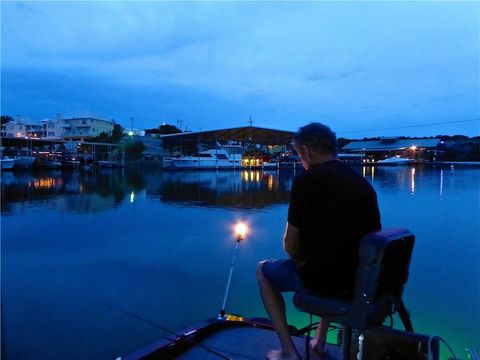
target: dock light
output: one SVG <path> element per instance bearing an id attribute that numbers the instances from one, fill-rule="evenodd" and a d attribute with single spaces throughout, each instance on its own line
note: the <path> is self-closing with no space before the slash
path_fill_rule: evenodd
<path id="1" fill-rule="evenodd" d="M 414 145 L 413 146 L 412 145 L 410 149 L 414 151 L 418 148 Z"/>
<path id="2" fill-rule="evenodd" d="M 235 232 L 237 240 L 236 241 L 238 242 L 243 241 L 248 231 L 248 228 L 246 224 L 241 222 L 240 222 L 235 225 Z"/>

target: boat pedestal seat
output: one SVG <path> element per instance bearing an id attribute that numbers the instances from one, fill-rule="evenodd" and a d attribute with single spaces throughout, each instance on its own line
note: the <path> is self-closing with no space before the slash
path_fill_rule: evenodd
<path id="1" fill-rule="evenodd" d="M 351 302 L 335 298 L 321 298 L 314 295 L 303 293 L 296 293 L 293 298 L 293 302 L 296 307 L 302 309 L 302 311 L 312 314 L 324 314 L 324 316 L 335 317 L 339 316 L 343 317 L 347 316 L 350 310 L 351 306 Z"/>
<path id="2" fill-rule="evenodd" d="M 369 327 L 381 325 L 385 318 L 392 315 L 398 311 L 407 331 L 413 331 L 409 317 L 403 303 L 402 297 L 405 285 L 408 279 L 410 262 L 414 244 L 415 236 L 406 229 L 402 228 L 391 228 L 366 235 L 360 242 L 359 251 L 359 265 L 357 269 L 353 299 L 349 300 L 317 296 L 303 293 L 296 293 L 293 298 L 294 305 L 301 311 L 341 324 L 343 328 L 342 335 L 343 360 L 355 359 L 356 357 L 350 343 L 357 343 L 362 331 Z M 352 339 L 352 329 L 357 330 L 358 338 Z"/>
<path id="3" fill-rule="evenodd" d="M 371 325 L 381 325 L 385 317 L 392 313 L 392 305 L 395 300 L 391 297 L 385 297 L 368 306 L 368 312 L 365 321 L 355 321 L 359 318 L 353 315 L 349 317 L 352 307 L 352 302 L 347 300 L 335 298 L 321 298 L 314 295 L 303 293 L 296 293 L 293 298 L 293 302 L 294 306 L 304 312 L 311 314 L 321 315 L 333 322 L 338 322 L 355 328 L 362 331 L 366 324 Z"/>

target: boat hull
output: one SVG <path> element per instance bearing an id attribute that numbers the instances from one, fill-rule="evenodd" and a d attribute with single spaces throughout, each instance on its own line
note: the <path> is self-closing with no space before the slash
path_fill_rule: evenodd
<path id="1" fill-rule="evenodd" d="M 259 359 L 264 358 L 268 351 L 278 348 L 278 339 L 273 328 L 267 319 L 247 319 L 237 316 L 228 315 L 223 318 L 215 318 L 175 333 L 167 329 L 162 330 L 169 332 L 170 336 L 145 347 L 127 356 L 117 358 L 124 360 L 151 359 L 208 359 L 215 358 L 238 359 Z M 363 359 L 376 360 L 384 360 L 387 352 L 392 359 L 403 359 L 418 360 L 426 358 L 430 349 L 430 360 L 440 360 L 439 339 L 426 335 L 411 333 L 384 327 L 372 327 L 363 332 L 364 338 L 362 346 Z M 294 327 L 290 327 L 292 339 L 304 359 L 307 328 L 298 330 Z M 326 344 L 329 360 L 344 359 L 340 344 Z M 356 359 L 359 351 L 358 342 L 353 341 L 349 359 Z"/>
<path id="2" fill-rule="evenodd" d="M 16 160 L 15 163 L 14 167 L 20 169 L 27 169 L 32 167 L 34 162 L 37 159 L 33 156 L 16 156 L 15 159 Z"/>
<path id="3" fill-rule="evenodd" d="M 165 159 L 164 162 L 164 168 L 167 169 L 229 169 L 240 168 L 242 167 L 241 160 L 213 160 L 191 159 Z"/>
<path id="4" fill-rule="evenodd" d="M 1 169 L 4 170 L 9 170 L 13 169 L 14 166 L 16 161 L 15 159 L 5 158 L 4 159 L 0 159 Z"/>
<path id="5" fill-rule="evenodd" d="M 386 166 L 403 166 L 411 164 L 414 164 L 415 160 L 414 159 L 406 158 L 400 158 L 394 157 L 396 158 L 389 158 L 382 160 L 380 160 L 376 163 L 379 165 Z"/>

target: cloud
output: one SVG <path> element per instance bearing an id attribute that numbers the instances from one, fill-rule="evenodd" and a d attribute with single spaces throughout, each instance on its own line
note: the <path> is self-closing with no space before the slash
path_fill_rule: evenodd
<path id="1" fill-rule="evenodd" d="M 182 99 L 191 104 L 194 95 L 217 105 L 216 113 L 245 115 L 246 108 L 250 108 L 276 124 L 280 124 L 277 119 L 287 113 L 289 119 L 301 117 L 338 119 L 339 126 L 352 122 L 364 127 L 383 121 L 403 122 L 406 117 L 412 120 L 435 116 L 480 116 L 471 99 L 479 98 L 479 31 L 478 27 L 479 3 L 360 3 L 328 2 L 281 3 L 255 2 L 180 2 L 33 2 L 3 3 L 2 7 L 2 71 L 13 71 L 21 78 L 23 72 L 70 74 L 91 84 L 93 90 L 112 88 L 126 94 L 155 94 L 162 97 L 168 89 L 180 96 L 177 106 L 170 104 L 171 112 L 186 113 Z M 193 102 L 207 122 L 209 103 Z M 39 94 L 49 81 L 42 76 L 43 85 L 31 89 Z M 75 96 L 75 90 L 70 90 L 64 96 Z M 461 105 L 467 108 L 460 111 L 455 108 Z M 131 95 L 127 101 L 137 102 Z M 444 103 L 435 100 L 453 99 Z M 291 126 L 286 119 L 283 126 Z"/>

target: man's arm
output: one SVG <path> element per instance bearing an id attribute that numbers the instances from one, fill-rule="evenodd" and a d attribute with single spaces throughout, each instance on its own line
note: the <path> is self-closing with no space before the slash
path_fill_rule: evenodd
<path id="1" fill-rule="evenodd" d="M 292 258 L 298 258 L 299 244 L 299 229 L 296 227 L 292 225 L 287 222 L 286 230 L 284 236 L 283 241 L 283 245 L 284 249 L 288 255 Z"/>

